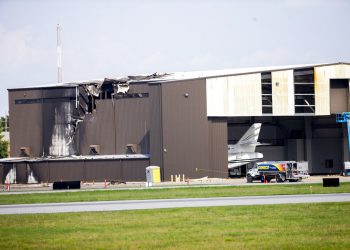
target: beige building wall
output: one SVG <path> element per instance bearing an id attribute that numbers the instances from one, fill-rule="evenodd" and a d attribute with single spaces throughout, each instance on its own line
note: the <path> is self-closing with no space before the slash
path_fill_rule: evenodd
<path id="1" fill-rule="evenodd" d="M 207 112 L 207 116 L 212 117 L 258 116 L 262 116 L 262 112 L 261 73 L 212 78 L 206 79 Z M 350 79 L 350 65 L 344 64 L 337 65 L 317 66 L 314 69 L 315 105 L 315 115 L 330 115 L 330 79 Z M 295 114 L 294 77 L 293 70 L 288 70 L 272 71 L 272 92 L 273 116 L 287 116 Z"/>
<path id="2" fill-rule="evenodd" d="M 275 116 L 294 115 L 294 83 L 293 70 L 286 70 L 284 71 L 280 71 L 272 72 L 272 92 L 273 114 Z"/>
<path id="3" fill-rule="evenodd" d="M 350 79 L 350 65 L 339 64 L 341 65 L 334 65 L 315 67 L 314 73 L 315 93 L 315 115 L 330 115 L 330 79 Z"/>
<path id="4" fill-rule="evenodd" d="M 262 116 L 261 83 L 261 73 L 257 74 L 252 74 L 233 76 L 225 77 L 211 78 L 206 80 L 207 110 L 207 116 L 217 117 L 222 116 Z"/>

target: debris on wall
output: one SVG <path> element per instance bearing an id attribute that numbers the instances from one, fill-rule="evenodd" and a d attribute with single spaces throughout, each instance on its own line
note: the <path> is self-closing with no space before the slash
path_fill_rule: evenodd
<path id="1" fill-rule="evenodd" d="M 72 104 L 69 102 L 58 103 L 55 107 L 55 113 L 54 120 L 53 131 L 51 139 L 51 145 L 49 148 L 49 155 L 54 156 L 68 156 L 74 154 L 73 141 L 73 136 L 75 129 L 72 123 Z"/>
<path id="2" fill-rule="evenodd" d="M 10 184 L 16 183 L 16 168 L 14 165 L 9 171 L 6 176 L 5 179 L 8 183 L 12 183 Z"/>
<path id="3" fill-rule="evenodd" d="M 78 154 L 77 149 L 77 134 L 79 123 L 83 122 L 87 114 L 92 114 L 96 109 L 96 100 L 105 99 L 134 98 L 140 98 L 147 97 L 149 93 L 130 93 L 130 83 L 134 81 L 151 81 L 154 79 L 164 76 L 166 74 L 159 74 L 155 73 L 150 75 L 134 76 L 128 76 L 116 78 L 106 78 L 102 81 L 95 81 L 82 83 L 78 83 L 76 86 L 75 105 L 73 101 L 59 102 L 55 105 L 51 140 L 49 148 L 49 156 L 59 156 L 57 157 L 68 156 Z"/>
<path id="4" fill-rule="evenodd" d="M 38 183 L 38 181 L 36 177 L 34 176 L 34 172 L 31 168 L 29 164 L 27 164 L 27 172 L 28 176 L 27 181 L 28 184 L 33 184 Z"/>

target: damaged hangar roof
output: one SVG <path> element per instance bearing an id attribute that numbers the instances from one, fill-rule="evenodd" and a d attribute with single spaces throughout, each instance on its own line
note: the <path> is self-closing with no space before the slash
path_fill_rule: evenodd
<path id="1" fill-rule="evenodd" d="M 228 69 L 221 70 L 199 71 L 183 72 L 163 73 L 159 73 L 136 75 L 120 76 L 108 78 L 100 79 L 73 81 L 61 83 L 48 84 L 38 85 L 20 88 L 8 89 L 9 90 L 21 89 L 40 88 L 74 87 L 81 85 L 101 85 L 107 82 L 116 83 L 125 83 L 129 84 L 136 83 L 154 83 L 169 82 L 185 80 L 198 79 L 219 77 L 224 76 L 249 74 L 254 73 L 274 71 L 302 68 L 320 66 L 324 66 L 342 64 L 350 64 L 345 62 L 338 62 L 336 63 L 305 64 L 279 66 L 257 67 L 246 68 Z"/>

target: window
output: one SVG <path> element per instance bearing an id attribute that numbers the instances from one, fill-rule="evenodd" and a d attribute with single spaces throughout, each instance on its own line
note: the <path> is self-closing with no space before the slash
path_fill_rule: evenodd
<path id="1" fill-rule="evenodd" d="M 314 69 L 312 68 L 305 68 L 301 69 L 295 69 L 294 72 L 294 82 L 297 83 L 314 83 Z"/>
<path id="2" fill-rule="evenodd" d="M 262 74 L 261 72 L 261 77 L 262 95 L 262 113 L 265 114 L 272 114 L 272 87 L 271 72 L 263 72 Z"/>
<path id="3" fill-rule="evenodd" d="M 315 114 L 315 100 L 314 77 L 314 68 L 304 68 L 302 69 L 294 69 L 294 85 L 295 107 L 295 114 Z"/>

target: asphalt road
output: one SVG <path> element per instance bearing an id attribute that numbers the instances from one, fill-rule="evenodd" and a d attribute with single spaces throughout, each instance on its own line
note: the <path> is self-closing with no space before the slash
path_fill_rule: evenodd
<path id="1" fill-rule="evenodd" d="M 0 214 L 24 214 L 47 213 L 83 212 L 94 211 L 111 211 L 126 210 L 149 209 L 174 208 L 197 207 L 225 206 L 248 205 L 281 204 L 304 203 L 333 202 L 350 202 L 350 193 L 344 193 L 342 194 L 331 194 L 297 195 L 256 196 L 236 197 L 204 198 L 170 199 L 145 200 L 113 201 L 91 202 L 52 203 L 38 204 L 0 205 Z"/>

